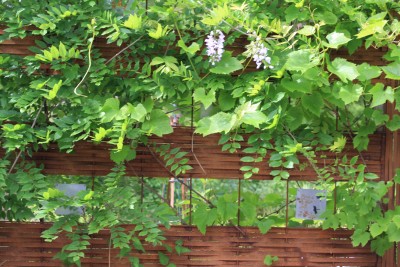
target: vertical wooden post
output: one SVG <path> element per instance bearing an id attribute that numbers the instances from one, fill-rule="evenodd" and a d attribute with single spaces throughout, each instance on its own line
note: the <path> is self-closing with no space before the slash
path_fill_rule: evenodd
<path id="1" fill-rule="evenodd" d="M 237 225 L 240 226 L 240 213 L 241 197 L 241 179 L 239 176 L 238 183 L 238 203 L 237 218 Z"/>
<path id="2" fill-rule="evenodd" d="M 186 188 L 184 184 L 181 184 L 181 200 L 183 203 L 186 199 Z M 185 218 L 186 212 L 188 208 L 188 205 L 185 204 L 181 206 L 181 215 L 182 219 Z M 187 178 L 184 178 L 183 180 L 185 184 L 188 184 L 188 182 Z"/>
<path id="3" fill-rule="evenodd" d="M 286 210 L 285 215 L 285 225 L 286 229 L 288 227 L 289 215 L 289 180 L 286 180 L 286 201 L 285 205 Z"/>
<path id="4" fill-rule="evenodd" d="M 193 207 L 192 198 L 192 194 L 193 180 L 191 176 L 189 179 L 190 180 L 189 195 L 189 224 L 191 227 L 192 223 L 192 211 Z"/>
<path id="5" fill-rule="evenodd" d="M 169 203 L 172 208 L 174 208 L 175 196 L 175 179 L 173 178 L 172 177 L 169 181 Z"/>
<path id="6" fill-rule="evenodd" d="M 398 148 L 399 144 L 398 132 L 393 132 L 387 129 L 386 128 L 385 147 L 384 162 L 385 166 L 384 181 L 388 182 L 392 181 L 395 173 L 395 169 L 400 165 L 398 156 L 400 152 Z M 398 245 L 396 250 L 396 248 L 389 249 L 382 258 L 380 267 L 400 267 L 400 261 L 397 256 L 399 252 Z M 399 203 L 398 190 L 396 195 L 396 189 L 394 186 L 389 189 L 388 194 L 389 201 L 386 209 L 394 209 Z M 389 116 L 391 120 L 396 112 L 395 105 L 391 103 L 386 103 L 386 112 Z"/>
<path id="7" fill-rule="evenodd" d="M 396 131 L 394 137 L 394 167 L 396 168 L 400 168 L 400 131 Z M 395 189 L 396 198 L 395 201 L 395 206 L 399 206 L 400 204 L 400 185 L 397 185 Z M 397 243 L 396 246 L 396 255 L 395 255 L 397 259 L 396 266 L 399 267 L 400 267 L 400 243 Z"/>

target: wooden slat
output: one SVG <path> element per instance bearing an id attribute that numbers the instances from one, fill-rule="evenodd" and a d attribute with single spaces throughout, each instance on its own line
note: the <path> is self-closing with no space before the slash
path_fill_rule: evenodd
<path id="1" fill-rule="evenodd" d="M 162 251 L 170 256 L 171 261 L 178 266 L 263 266 L 263 260 L 266 255 L 278 256 L 280 260 L 272 266 L 284 266 L 288 267 L 303 266 L 376 266 L 377 256 L 371 252 L 369 246 L 363 247 L 352 247 L 349 237 L 353 232 L 346 230 L 324 230 L 308 228 L 273 228 L 267 234 L 263 235 L 255 227 L 242 227 L 247 237 L 243 237 L 234 227 L 208 227 L 206 235 L 202 235 L 196 228 L 185 226 L 173 226 L 170 230 L 163 229 L 169 244 L 173 245 L 176 240 L 182 240 L 185 246 L 190 248 L 191 252 L 180 256 L 166 252 L 164 247 L 145 245 L 146 253 L 132 252 L 132 255 L 139 257 L 144 266 L 161 266 L 158 261 L 158 251 Z M 52 225 L 47 223 L 12 223 L 0 222 L 0 266 L 61 266 L 60 262 L 51 258 L 69 241 L 62 236 L 52 243 L 46 243 L 40 237 L 40 233 Z M 82 261 L 84 266 L 108 266 L 109 260 L 112 266 L 130 266 L 127 260 L 117 258 L 118 250 L 114 249 L 109 250 L 108 243 L 110 232 L 105 229 L 92 236 L 90 248 L 85 252 L 86 258 Z M 126 229 L 131 230 L 134 226 L 127 224 Z"/>
<path id="2" fill-rule="evenodd" d="M 174 129 L 174 133 L 161 138 L 157 137 L 150 139 L 158 146 L 162 144 L 169 144 L 173 147 L 179 147 L 183 151 L 188 152 L 189 164 L 194 168 L 181 177 L 204 178 L 235 179 L 242 178 L 243 174 L 240 170 L 241 166 L 248 164 L 240 161 L 241 157 L 249 155 L 240 152 L 232 153 L 221 151 L 222 145 L 218 145 L 219 135 L 212 135 L 204 138 L 198 135 L 193 135 L 191 129 L 179 127 Z M 80 142 L 75 145 L 73 153 L 64 153 L 59 151 L 56 145 L 51 145 L 46 151 L 42 150 L 34 153 L 31 159 L 39 165 L 43 164 L 44 168 L 43 173 L 48 174 L 103 176 L 108 174 L 115 164 L 108 158 L 112 146 L 105 144 L 96 145 L 88 142 Z M 162 157 L 154 156 L 154 149 L 150 150 L 145 147 L 138 147 L 136 159 L 127 163 L 127 175 L 132 176 L 155 177 L 170 177 L 171 173 L 160 163 Z M 383 146 L 385 138 L 384 133 L 369 136 L 371 140 L 368 151 L 362 153 L 363 158 L 368 167 L 368 171 L 376 173 L 383 178 L 384 174 L 384 154 L 385 150 Z M 349 145 L 341 155 L 329 152 L 323 152 L 323 157 L 316 163 L 319 168 L 333 163 L 336 158 L 341 158 L 345 152 L 349 159 L 354 156 L 359 156 L 358 152 Z M 305 181 L 316 180 L 316 173 L 309 165 L 304 169 L 295 168 L 289 171 L 291 175 L 290 180 Z M 273 178 L 270 173 L 273 169 L 268 166 L 269 154 L 261 162 L 252 165 L 260 169 L 258 174 L 253 175 L 252 179 L 259 180 L 269 180 Z M 308 163 L 304 157 L 299 157 L 302 163 Z M 242 142 L 243 147 L 248 146 L 246 142 Z M 192 136 L 194 143 L 192 147 Z"/>

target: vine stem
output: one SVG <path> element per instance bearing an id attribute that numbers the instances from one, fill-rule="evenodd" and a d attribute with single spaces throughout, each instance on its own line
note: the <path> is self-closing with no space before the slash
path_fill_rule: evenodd
<path id="1" fill-rule="evenodd" d="M 185 52 L 192 67 L 196 75 L 196 78 L 200 80 L 199 75 L 192 60 L 189 55 L 188 52 L 185 51 Z M 183 43 L 184 41 L 182 37 L 181 33 L 178 26 L 176 22 L 175 23 L 174 22 L 175 26 L 175 27 L 178 33 L 180 40 L 182 40 Z"/>
<path id="2" fill-rule="evenodd" d="M 75 94 L 79 96 L 87 97 L 87 96 L 77 93 L 77 90 L 81 85 L 86 78 L 90 70 L 92 65 L 92 61 L 91 54 L 93 44 L 95 37 L 95 27 L 96 26 L 92 25 L 92 37 L 89 44 L 88 49 L 88 61 L 89 59 L 88 67 L 84 75 L 80 81 L 76 86 L 73 91 L 74 93 Z"/>
<path id="3" fill-rule="evenodd" d="M 148 189 L 159 198 L 172 209 L 173 209 L 175 213 L 179 218 L 179 214 L 177 210 L 173 207 L 171 205 L 166 198 L 162 196 L 155 190 L 143 180 L 143 186 L 147 188 Z M 128 161 L 127 164 L 127 165 L 132 171 L 136 177 L 140 177 L 136 171 L 131 165 Z M 183 225 L 187 225 L 187 223 L 181 218 L 180 217 L 180 221 Z"/>
<path id="4" fill-rule="evenodd" d="M 191 145 L 191 151 L 196 161 L 200 167 L 204 174 L 208 174 L 207 173 L 203 167 L 201 163 L 198 159 L 194 151 L 194 137 L 195 133 L 194 130 L 192 134 Z"/>
<path id="5" fill-rule="evenodd" d="M 178 182 L 188 187 L 189 187 L 186 183 L 182 181 L 178 178 L 175 175 L 175 174 L 170 171 L 165 165 L 155 154 L 149 146 L 147 146 L 147 148 L 155 160 L 173 177 L 177 178 Z M 208 204 L 211 206 L 209 207 L 215 207 L 215 205 L 213 203 L 198 192 L 196 190 L 190 189 L 195 193 L 203 200 Z"/>
<path id="6" fill-rule="evenodd" d="M 320 177 L 321 179 L 321 175 L 317 166 L 316 165 L 310 157 L 304 153 L 302 153 L 306 158 L 316 173 L 319 179 Z M 297 139 L 296 138 L 289 129 L 288 129 L 286 125 L 284 125 L 282 126 L 286 129 L 285 130 L 292 139 L 297 143 L 298 143 Z"/>
<path id="7" fill-rule="evenodd" d="M 354 142 L 354 136 L 355 136 L 353 131 L 351 127 L 351 125 L 348 114 L 348 110 L 346 106 L 345 108 L 346 114 L 346 119 L 347 125 L 346 125 L 349 131 L 350 135 L 350 139 Z M 369 172 L 368 166 L 364 158 L 362 152 L 357 149 L 359 155 L 362 161 L 366 168 L 366 171 Z"/>
<path id="8" fill-rule="evenodd" d="M 111 62 L 111 61 L 117 57 L 122 53 L 131 47 L 143 38 L 143 35 L 139 37 L 134 41 L 124 48 L 122 49 L 108 60 L 105 62 L 105 66 L 106 65 Z"/>
<path id="9" fill-rule="evenodd" d="M 279 213 L 280 211 L 286 207 L 286 204 L 273 211 L 269 213 L 264 215 L 264 217 L 267 217 L 271 215 Z M 291 200 L 287 203 L 290 204 L 291 204 L 295 202 L 297 200 L 295 199 L 293 200 Z"/>
<path id="10" fill-rule="evenodd" d="M 236 31 L 244 35 L 249 35 L 249 34 L 236 27 L 232 27 L 234 26 L 228 22 L 224 19 L 221 20 L 221 21 Z M 197 3 L 198 4 L 203 7 L 208 11 L 211 13 L 212 11 L 213 13 L 213 10 L 207 7 L 200 1 L 196 1 Z"/>
<path id="11" fill-rule="evenodd" d="M 148 145 L 147 147 L 149 151 L 153 157 L 161 166 L 165 168 L 172 177 L 175 177 L 178 182 L 187 187 L 191 190 L 190 191 L 195 193 L 203 200 L 212 208 L 216 208 L 216 207 L 211 201 L 206 198 L 201 194 L 190 186 L 175 176 L 165 165 L 154 153 Z M 244 237 L 247 237 L 247 234 L 238 226 L 233 224 L 231 220 L 229 220 L 229 221 L 235 229 L 241 233 Z"/>
<path id="12" fill-rule="evenodd" d="M 22 150 L 20 150 L 17 155 L 8 173 L 9 174 L 11 174 L 15 167 L 18 161 L 22 154 Z M 43 108 L 43 104 L 39 109 L 34 119 L 34 120 L 31 125 L 31 128 L 34 128 L 37 122 L 39 116 Z"/>

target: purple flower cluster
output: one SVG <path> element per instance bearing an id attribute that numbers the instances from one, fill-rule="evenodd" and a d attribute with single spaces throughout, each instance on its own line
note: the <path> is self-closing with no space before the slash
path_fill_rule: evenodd
<path id="1" fill-rule="evenodd" d="M 222 55 L 224 51 L 224 47 L 225 35 L 219 30 L 215 30 L 217 31 L 211 31 L 210 33 L 205 41 L 207 48 L 207 54 L 212 65 L 215 65 L 215 63 L 220 61 L 222 57 Z"/>
<path id="2" fill-rule="evenodd" d="M 264 64 L 264 69 L 268 66 L 271 70 L 273 67 L 271 64 L 271 57 L 268 56 L 268 48 L 265 47 L 264 44 L 259 36 L 257 36 L 255 40 L 250 43 L 247 47 L 248 50 L 247 50 L 246 54 L 252 57 L 256 64 L 257 68 L 257 69 L 261 67 L 262 64 Z"/>

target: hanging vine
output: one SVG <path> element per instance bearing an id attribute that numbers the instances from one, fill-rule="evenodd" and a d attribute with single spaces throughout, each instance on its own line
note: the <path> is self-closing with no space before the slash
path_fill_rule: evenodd
<path id="1" fill-rule="evenodd" d="M 202 135 L 221 134 L 222 150 L 246 153 L 242 158 L 244 178 L 249 179 L 260 171 L 254 164 L 262 162 L 272 168 L 270 176 L 276 180 L 288 180 L 292 169 L 302 170 L 307 164 L 313 168 L 320 186 L 331 189 L 334 176 L 343 181 L 338 188 L 336 212 L 325 213 L 324 227 L 354 229 L 353 245 L 364 245 L 371 240 L 371 248 L 381 255 L 400 239 L 400 211 L 383 209 L 388 190 L 400 181 L 398 172 L 388 183 L 374 181 L 378 176 L 370 173 L 364 157 L 339 158 L 329 166 L 320 167 L 315 163 L 322 152 L 339 152 L 348 144 L 360 151 L 368 149 L 370 135 L 382 128 L 392 132 L 400 129 L 400 115 L 387 115 L 381 105 L 391 103 L 399 111 L 400 49 L 398 41 L 400 4 L 396 1 L 344 1 L 340 0 L 274 1 L 151 1 L 147 3 L 136 1 L 108 1 L 102 0 L 56 1 L 2 0 L 0 6 L 1 41 L 35 40 L 28 53 L 22 56 L 15 52 L 0 54 L 0 142 L 3 154 L 0 164 L 0 217 L 15 220 L 50 218 L 56 223 L 43 236 L 53 240 L 61 230 L 73 233 L 70 244 L 58 256 L 66 262 L 80 264 L 87 236 L 105 227 L 112 227 L 112 245 L 127 255 L 132 246 L 141 250 L 136 234 L 144 234 L 148 243 L 157 244 L 163 240 L 154 222 L 169 223 L 173 214 L 162 204 L 152 208 L 151 216 L 144 216 L 135 194 L 124 186 L 129 183 L 124 177 L 123 163 L 135 159 L 137 146 L 144 145 L 161 156 L 170 172 L 176 176 L 191 170 L 185 152 L 177 148 L 152 148 L 148 141 L 148 135 L 162 136 L 173 132 L 169 116 L 179 113 L 180 125 L 194 126 L 196 133 Z M 40 174 L 40 169 L 24 160 L 32 153 L 55 142 L 61 150 L 71 152 L 77 142 L 83 140 L 96 143 L 105 142 L 114 145 L 109 157 L 116 163 L 116 169 L 105 178 L 104 192 L 88 190 L 69 202 L 69 206 L 86 206 L 85 216 L 58 216 L 53 212 L 66 203 L 61 193 Z M 237 198 L 227 194 L 211 206 L 199 202 L 192 219 L 202 232 L 216 222 L 227 224 L 237 215 Z M 349 57 L 360 49 L 374 51 L 383 47 L 387 50 L 378 66 Z M 250 225 L 257 224 L 264 233 L 277 222 L 269 218 L 254 218 L 253 207 L 239 205 Z M 126 235 L 120 224 L 135 223 L 140 227 Z M 161 265 L 173 266 L 164 256 L 160 255 Z M 248 146 L 242 149 L 243 136 L 248 136 Z M 270 264 L 277 259 L 269 255 L 265 261 Z M 210 219 L 204 220 L 204 213 L 213 214 Z M 131 258 L 133 266 L 139 266 L 138 260 Z M 192 147 L 191 152 L 200 165 Z M 282 201 L 275 201 L 278 209 Z M 16 214 L 15 208 L 24 210 Z M 71 231 L 76 226 L 79 232 Z"/>

